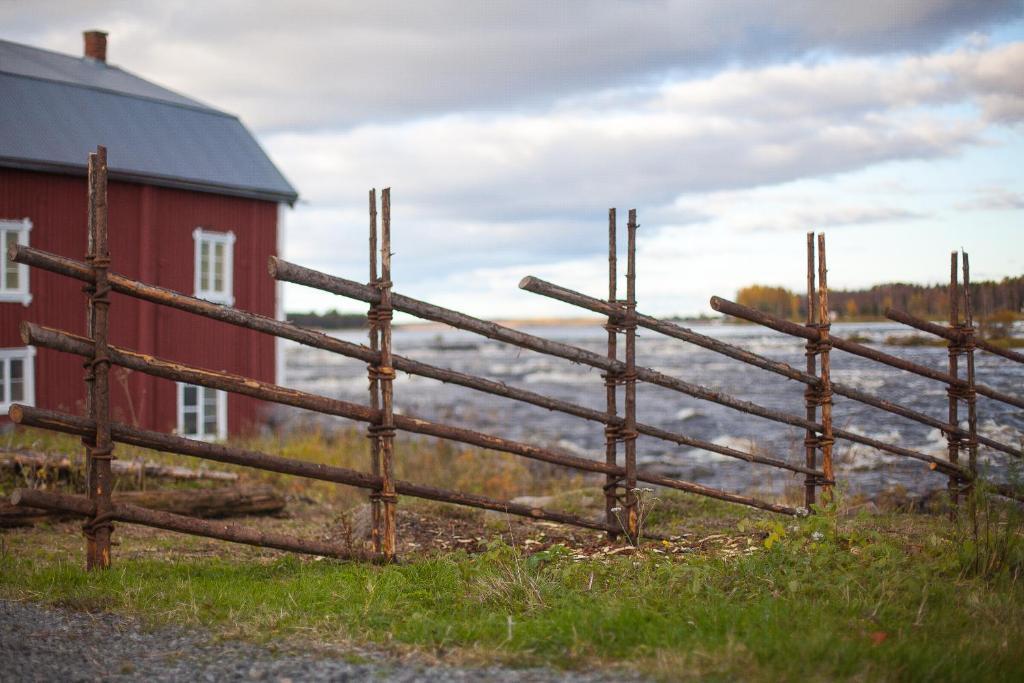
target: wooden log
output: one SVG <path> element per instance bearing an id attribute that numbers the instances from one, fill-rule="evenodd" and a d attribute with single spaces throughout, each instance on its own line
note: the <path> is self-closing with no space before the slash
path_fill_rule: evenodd
<path id="1" fill-rule="evenodd" d="M 239 477 L 237 473 L 214 470 L 198 469 L 163 464 L 147 461 L 116 460 L 112 462 L 112 472 L 119 476 L 131 476 L 149 478 L 161 478 L 191 481 L 196 480 L 237 481 Z M 0 456 L 0 467 L 7 469 L 54 469 L 60 474 L 71 473 L 76 467 L 68 456 L 30 452 L 8 452 Z"/>
<path id="2" fill-rule="evenodd" d="M 382 562 L 381 556 L 349 548 L 338 544 L 320 541 L 295 539 L 292 535 L 258 530 L 230 523 L 208 521 L 122 503 L 112 503 L 103 514 L 112 519 L 157 528 L 244 544 L 340 559 L 366 560 Z M 13 505 L 64 511 L 95 519 L 98 508 L 97 503 L 83 497 L 26 489 L 18 489 L 11 496 L 10 501 Z"/>
<path id="3" fill-rule="evenodd" d="M 903 310 L 892 308 L 887 308 L 884 313 L 886 317 L 892 320 L 928 333 L 953 341 L 957 341 L 960 334 L 958 331 L 915 317 Z M 988 352 L 1024 364 L 1024 354 L 997 346 L 986 340 L 974 337 L 974 346 Z"/>
<path id="4" fill-rule="evenodd" d="M 950 328 L 960 331 L 959 310 L 958 258 L 957 252 L 953 251 L 950 255 L 950 280 L 948 288 L 949 320 Z M 958 363 L 958 358 L 961 351 L 958 338 L 957 342 L 950 340 L 947 347 L 949 375 L 954 378 L 959 378 Z M 959 424 L 958 411 L 957 385 L 951 384 L 947 387 L 948 419 L 953 424 Z M 950 519 L 955 519 L 957 513 L 956 509 L 959 503 L 959 479 L 955 476 L 949 476 L 947 488 L 951 506 L 950 511 Z M 949 461 L 953 463 L 958 463 L 961 440 L 959 436 L 949 434 L 947 438 L 947 450 Z"/>
<path id="5" fill-rule="evenodd" d="M 967 387 L 966 381 L 937 370 L 876 350 L 859 343 L 831 335 L 830 340 L 833 347 L 883 364 L 963 389 Z M 711 306 L 716 311 L 751 321 L 782 333 L 815 341 L 821 336 L 815 331 L 789 321 L 716 296 L 711 298 Z M 984 385 L 975 385 L 975 391 L 979 394 L 1013 406 L 1024 408 L 1024 399 L 1002 393 Z"/>
<path id="6" fill-rule="evenodd" d="M 95 219 L 92 225 L 94 251 L 92 264 L 94 291 L 91 295 L 93 354 L 88 370 L 94 377 L 89 386 L 92 392 L 91 411 L 96 424 L 95 441 L 86 449 L 89 461 L 88 495 L 96 504 L 95 518 L 82 527 L 92 551 L 87 558 L 87 569 L 105 569 L 111 566 L 111 538 L 113 527 L 109 521 L 100 521 L 110 510 L 113 485 L 111 464 L 113 457 L 113 445 L 110 435 L 110 391 L 109 380 L 110 360 L 108 351 L 110 292 L 108 279 L 109 261 L 107 182 L 108 169 L 106 148 L 101 146 L 97 148 L 95 168 L 97 173 L 95 200 Z"/>
<path id="7" fill-rule="evenodd" d="M 381 487 L 381 477 L 350 469 L 277 456 L 140 429 L 114 422 L 112 426 L 112 436 L 117 442 L 231 464 L 373 490 Z M 609 530 L 609 525 L 572 515 L 485 497 L 396 480 L 396 493 L 442 502 L 458 504 L 520 516 L 600 530 Z M 16 423 L 86 437 L 94 432 L 93 422 L 85 418 L 43 409 L 15 404 L 11 409 L 11 419 Z"/>
<path id="8" fill-rule="evenodd" d="M 397 498 L 394 485 L 394 449 L 395 425 L 393 390 L 395 373 L 392 358 L 392 311 L 390 195 L 390 188 L 383 188 L 381 195 L 381 279 L 378 283 L 381 298 L 376 310 L 377 321 L 380 337 L 380 364 L 376 367 L 380 397 L 379 421 L 374 423 L 379 441 L 378 447 L 380 462 L 381 488 L 379 494 L 382 502 L 381 517 L 381 542 L 379 550 L 388 560 L 394 556 L 396 549 L 396 508 Z"/>
<path id="9" fill-rule="evenodd" d="M 221 518 L 278 513 L 286 507 L 286 499 L 268 485 L 208 489 L 189 489 L 116 492 L 111 495 L 113 503 L 125 503 L 197 518 Z M 68 515 L 68 513 L 55 510 L 42 510 L 0 503 L 0 527 L 28 526 L 41 520 Z"/>
<path id="10" fill-rule="evenodd" d="M 636 269 L 636 232 L 638 227 L 635 208 L 628 211 L 627 232 L 627 247 L 626 294 L 623 322 L 625 333 L 625 370 L 623 377 L 625 385 L 624 398 L 624 422 L 622 428 L 622 438 L 624 442 L 625 485 L 626 489 L 625 504 L 626 530 L 629 541 L 635 544 L 639 542 L 638 533 L 640 527 L 636 464 L 636 442 L 638 435 L 636 427 L 636 411 L 637 407 L 636 390 L 637 377 L 635 357 L 636 353 L 636 296 L 635 291 Z"/>
<path id="11" fill-rule="evenodd" d="M 605 385 L 607 418 L 605 424 L 605 460 L 608 465 L 617 466 L 617 448 L 619 432 L 623 422 L 619 420 L 617 413 L 617 387 L 619 376 L 609 369 L 603 375 Z M 609 208 L 609 231 L 608 260 L 609 266 L 608 299 L 609 306 L 618 309 L 617 292 L 617 220 L 615 208 Z M 606 522 L 610 525 L 617 526 L 617 518 L 614 510 L 618 505 L 618 488 L 620 484 L 618 477 L 608 474 L 604 484 Z M 607 334 L 607 356 L 610 361 L 617 361 L 617 338 L 619 327 L 618 316 L 608 313 L 605 327 Z M 617 531 L 610 531 L 608 535 L 610 540 L 616 540 L 618 535 Z"/>
<path id="12" fill-rule="evenodd" d="M 977 462 L 979 440 L 977 433 L 978 421 L 976 393 L 975 389 L 976 385 L 975 350 L 976 344 L 972 302 L 970 294 L 970 275 L 969 256 L 967 252 L 963 252 L 962 257 L 963 290 L 964 294 L 964 338 L 963 345 L 965 349 L 966 361 L 966 371 L 968 386 L 966 394 L 968 413 L 968 436 L 966 440 L 968 451 L 968 467 L 976 476 L 978 471 Z M 967 493 L 971 514 L 972 522 L 976 524 L 975 503 L 970 486 Z"/>
<path id="13" fill-rule="evenodd" d="M 817 321 L 814 232 L 807 232 L 807 273 L 806 326 L 814 327 Z M 805 430 L 805 461 L 808 467 L 817 468 L 816 433 L 810 430 Z M 805 415 L 808 420 L 817 421 L 817 403 L 811 390 L 816 385 L 807 381 L 808 390 L 805 391 Z M 816 501 L 816 487 L 818 478 L 808 474 L 805 478 L 805 505 L 809 510 Z M 816 379 L 817 367 L 816 355 L 813 351 L 812 342 L 807 341 L 805 345 L 806 373 L 812 378 Z"/>
<path id="14" fill-rule="evenodd" d="M 818 326 L 820 350 L 820 385 L 819 389 L 821 414 L 821 422 L 825 429 L 818 438 L 822 454 L 822 466 L 825 476 L 822 493 L 823 502 L 832 503 L 832 483 L 834 479 L 833 461 L 832 388 L 830 376 L 830 311 L 828 303 L 828 295 L 825 234 L 820 232 L 817 237 L 818 255 Z M 954 420 L 951 424 L 957 424 Z"/>
<path id="15" fill-rule="evenodd" d="M 375 286 L 378 282 L 377 217 L 376 192 L 372 188 L 369 192 L 369 282 Z M 380 531 L 382 522 L 380 497 L 374 493 L 369 496 L 371 516 L 371 537 L 373 548 L 379 553 L 381 545 Z M 376 307 L 371 305 L 368 314 L 369 327 L 368 334 L 369 348 L 375 358 L 379 359 L 380 349 L 380 332 L 377 322 Z M 379 381 L 375 363 L 368 363 L 369 395 L 371 410 L 380 411 L 380 400 Z M 380 440 L 371 433 L 368 433 L 369 448 L 372 474 L 380 477 Z"/>

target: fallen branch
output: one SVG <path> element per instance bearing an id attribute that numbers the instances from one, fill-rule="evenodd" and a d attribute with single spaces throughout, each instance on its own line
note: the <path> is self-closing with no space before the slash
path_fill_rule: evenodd
<path id="1" fill-rule="evenodd" d="M 207 489 L 115 492 L 112 497 L 113 502 L 126 504 L 198 518 L 218 518 L 275 513 L 283 510 L 286 505 L 285 498 L 269 486 L 243 486 L 229 488 Z M 56 510 L 45 510 L 12 505 L 0 501 L 0 528 L 28 526 L 45 519 L 57 519 L 76 516 Z"/>
<path id="2" fill-rule="evenodd" d="M 239 476 L 235 473 L 160 464 L 151 461 L 113 460 L 112 465 L 113 474 L 185 480 L 237 481 Z M 0 457 L 0 468 L 18 470 L 29 468 L 56 470 L 58 474 L 71 472 L 82 467 L 73 463 L 68 456 L 62 455 L 20 451 L 14 452 L 8 451 Z"/>

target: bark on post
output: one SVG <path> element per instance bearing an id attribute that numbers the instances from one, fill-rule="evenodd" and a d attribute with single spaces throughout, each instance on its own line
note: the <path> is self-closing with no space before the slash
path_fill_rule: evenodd
<path id="1" fill-rule="evenodd" d="M 819 288 L 818 292 L 819 342 L 821 363 L 820 376 L 820 397 L 822 433 L 819 438 L 822 455 L 822 469 L 825 479 L 822 492 L 823 502 L 827 503 L 832 501 L 832 485 L 834 481 L 834 474 L 832 458 L 833 443 L 832 416 L 832 394 L 830 374 L 830 351 L 831 343 L 829 338 L 830 322 L 830 314 L 828 302 L 827 270 L 825 240 L 825 233 L 818 233 L 818 274 Z"/>
<path id="2" fill-rule="evenodd" d="M 621 425 L 617 419 L 617 388 L 621 375 L 613 369 L 609 369 L 603 374 L 606 390 L 606 399 L 607 419 L 605 423 L 606 463 L 612 466 L 617 466 L 617 444 L 620 437 L 620 429 Z M 616 209 L 612 207 L 609 211 L 609 251 L 608 255 L 609 269 L 608 302 L 611 307 L 618 308 L 617 295 L 617 251 L 616 238 L 617 226 Z M 606 522 L 615 529 L 618 525 L 615 509 L 618 505 L 618 492 L 621 482 L 619 478 L 609 474 L 604 485 L 606 517 Z M 605 327 L 607 334 L 607 356 L 610 361 L 617 361 L 617 335 L 620 330 L 620 318 L 613 313 L 609 313 Z M 618 536 L 617 531 L 608 531 L 609 540 L 615 540 Z"/>
<path id="3" fill-rule="evenodd" d="M 968 466 L 973 475 L 977 475 L 978 438 L 977 431 L 977 411 L 975 386 L 975 372 L 973 312 L 970 291 L 970 278 L 969 255 L 963 251 L 962 258 L 963 286 L 964 304 L 963 347 L 966 358 L 966 373 L 967 384 L 966 395 L 968 414 L 968 433 L 967 442 L 969 462 Z M 968 503 L 972 521 L 976 521 L 973 491 L 973 482 L 967 484 Z"/>
<path id="4" fill-rule="evenodd" d="M 90 339 L 94 338 L 94 315 L 95 273 L 93 267 L 95 255 L 96 190 L 97 180 L 97 155 L 91 152 L 88 157 L 87 174 L 87 245 L 85 260 L 88 269 L 82 290 L 86 297 L 86 320 L 85 333 Z M 85 459 L 85 476 L 87 488 L 87 495 L 91 498 L 95 489 L 95 470 L 92 455 L 92 451 L 95 446 L 95 433 L 82 437 Z M 95 420 L 94 398 L 94 375 L 91 363 L 88 359 L 83 361 L 85 390 L 85 412 L 90 419 Z M 95 537 L 83 528 L 86 544 L 86 565 L 89 569 L 95 565 L 96 549 Z"/>
<path id="5" fill-rule="evenodd" d="M 815 255 L 814 232 L 807 232 L 807 300 L 806 323 L 808 327 L 815 327 L 817 320 L 817 306 L 815 286 Z M 811 469 L 816 469 L 818 441 L 816 431 L 805 430 L 805 466 Z M 805 391 L 806 418 L 814 423 L 817 419 L 816 385 L 808 385 Z M 818 483 L 816 475 L 808 474 L 805 477 L 805 507 L 810 509 L 816 500 L 816 487 Z M 806 371 L 808 375 L 815 375 L 817 371 L 816 352 L 811 340 L 805 343 Z"/>
<path id="6" fill-rule="evenodd" d="M 376 190 L 372 188 L 369 192 L 369 285 L 375 288 L 378 284 L 377 221 Z M 381 552 L 381 513 L 380 492 L 372 490 L 369 495 L 371 511 L 371 530 L 372 546 L 375 552 Z M 368 313 L 369 333 L 369 347 L 376 358 L 380 348 L 380 336 L 377 304 L 371 304 Z M 368 370 L 370 406 L 375 412 L 380 410 L 380 387 L 377 369 L 378 362 L 369 362 Z M 380 440 L 379 435 L 374 434 L 372 428 L 367 431 L 370 448 L 371 471 L 376 476 L 380 476 Z"/>
<path id="7" fill-rule="evenodd" d="M 950 254 L 950 282 L 948 290 L 949 314 L 950 329 L 955 332 L 961 332 L 959 309 L 958 255 L 955 251 Z M 961 388 L 951 383 L 947 386 L 948 406 L 948 424 L 959 426 L 958 404 Z M 958 366 L 958 359 L 961 352 L 961 342 L 959 334 L 954 342 L 953 338 L 948 341 L 948 376 L 959 379 Z M 950 500 L 950 517 L 955 520 L 959 499 L 959 478 L 954 474 L 948 478 L 948 492 Z M 961 438 L 959 434 L 950 431 L 947 436 L 948 461 L 954 464 L 958 463 Z"/>
<path id="8" fill-rule="evenodd" d="M 637 377 L 635 357 L 636 348 L 636 303 L 635 286 L 636 270 L 635 266 L 637 221 L 635 209 L 630 209 L 628 214 L 627 233 L 627 247 L 626 298 L 623 325 L 626 337 L 625 344 L 625 371 L 623 375 L 625 386 L 625 411 L 622 438 L 625 444 L 626 506 L 627 533 L 631 542 L 639 543 L 639 516 L 637 491 L 636 450 L 637 431 L 636 424 L 636 383 Z"/>
<path id="9" fill-rule="evenodd" d="M 393 398 L 393 383 L 395 372 L 392 363 L 392 308 L 390 188 L 383 188 L 381 195 L 381 278 L 377 285 L 381 294 L 377 310 L 380 338 L 380 362 L 377 368 L 381 398 L 380 421 L 374 428 L 379 436 L 382 514 L 381 552 L 388 561 L 394 558 L 396 547 L 396 505 L 397 499 L 394 483 L 393 461 L 395 428 Z"/>
<path id="10" fill-rule="evenodd" d="M 89 183 L 93 190 L 90 243 L 92 247 L 91 265 L 94 285 L 90 298 L 92 336 L 94 341 L 92 357 L 87 360 L 87 381 L 91 385 L 90 415 L 96 424 L 95 441 L 87 449 L 89 464 L 89 497 L 95 504 L 95 515 L 82 526 L 90 549 L 87 555 L 87 569 L 101 569 L 110 567 L 110 537 L 113 528 L 110 515 L 112 482 L 111 463 L 113 448 L 110 431 L 109 352 L 109 302 L 110 286 L 108 281 L 109 261 L 107 195 L 107 166 L 106 149 L 100 145 L 95 154 L 90 156 L 90 168 L 95 179 Z"/>

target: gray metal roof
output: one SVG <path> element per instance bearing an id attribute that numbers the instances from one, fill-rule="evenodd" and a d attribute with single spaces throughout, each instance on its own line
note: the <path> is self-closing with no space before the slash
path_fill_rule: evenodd
<path id="1" fill-rule="evenodd" d="M 107 146 L 110 178 L 293 203 L 298 195 L 239 119 L 99 61 L 62 55 L 0 39 L 0 166 L 84 175 L 87 155 L 99 145 Z"/>

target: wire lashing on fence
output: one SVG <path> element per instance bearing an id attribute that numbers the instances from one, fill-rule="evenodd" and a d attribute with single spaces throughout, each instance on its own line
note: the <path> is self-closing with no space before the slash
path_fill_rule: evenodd
<path id="1" fill-rule="evenodd" d="M 808 410 L 809 415 L 826 405 L 832 406 L 832 387 L 824 384 L 820 381 L 805 386 L 804 395 L 805 406 Z M 824 450 L 827 446 L 830 450 L 834 442 L 834 437 L 807 430 L 803 442 L 805 448 L 816 453 Z M 831 344 L 826 336 L 816 341 L 808 340 L 805 345 L 805 354 L 810 361 L 808 367 L 824 354 L 831 350 Z M 805 479 L 805 486 L 816 487 L 828 486 L 834 484 L 834 480 L 825 474 L 831 467 L 831 457 L 829 457 L 829 467 L 820 475 L 808 475 Z M 807 325 L 818 330 L 827 330 L 830 325 L 815 322 Z M 812 504 L 816 496 L 808 496 L 804 498 L 809 497 Z M 823 464 L 825 460 L 823 455 Z"/>
<path id="2" fill-rule="evenodd" d="M 94 341 L 93 352 L 84 362 L 89 411 L 97 426 L 93 438 L 84 442 L 86 447 L 88 496 L 94 503 L 94 514 L 81 526 L 86 539 L 88 568 L 108 568 L 111 561 L 111 537 L 113 530 L 111 508 L 113 444 L 110 437 L 110 401 L 109 380 L 110 362 L 108 346 L 110 305 L 107 185 L 107 150 L 102 146 L 89 156 L 87 181 L 89 188 L 87 259 L 92 277 L 87 290 L 87 328 Z"/>

